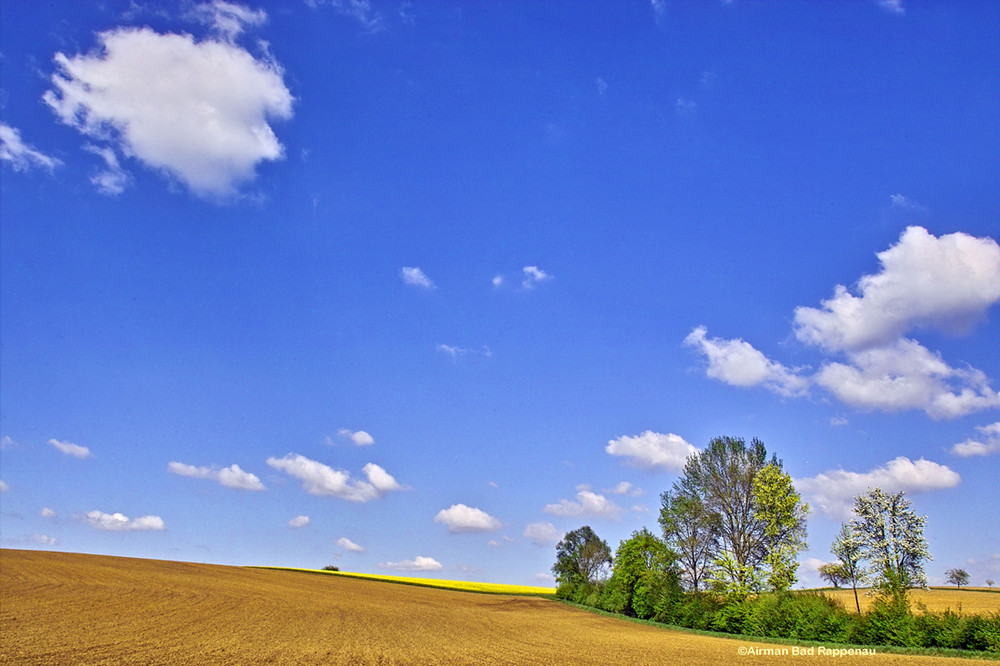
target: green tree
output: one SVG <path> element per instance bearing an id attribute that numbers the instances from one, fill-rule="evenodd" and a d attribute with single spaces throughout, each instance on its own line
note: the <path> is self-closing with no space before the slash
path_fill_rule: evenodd
<path id="1" fill-rule="evenodd" d="M 963 585 L 968 585 L 970 578 L 968 572 L 963 569 L 950 569 L 945 572 L 948 583 L 955 585 L 959 588 Z"/>
<path id="2" fill-rule="evenodd" d="M 664 540 L 677 555 L 677 560 L 683 577 L 689 588 L 697 592 L 716 554 L 718 546 L 719 520 L 716 514 L 709 513 L 700 499 L 676 489 L 661 494 L 661 507 L 659 520 Z"/>
<path id="3" fill-rule="evenodd" d="M 850 579 L 842 562 L 832 562 L 823 564 L 818 567 L 818 571 L 822 579 L 828 582 L 836 588 L 843 584 L 850 582 Z"/>
<path id="4" fill-rule="evenodd" d="M 864 554 L 864 544 L 851 523 L 843 523 L 841 529 L 831 546 L 831 553 L 838 558 L 843 570 L 852 586 L 855 598 L 857 611 L 860 615 L 860 607 L 857 589 L 858 584 L 868 580 L 868 572 L 863 562 Z"/>
<path id="5" fill-rule="evenodd" d="M 712 584 L 730 594 L 741 598 L 767 585 L 773 589 L 786 589 L 795 579 L 795 559 L 805 542 L 805 508 L 802 504 L 779 460 L 773 455 L 769 461 L 764 443 L 754 438 L 749 446 L 742 438 L 720 437 L 713 439 L 704 450 L 689 457 L 682 476 L 674 490 L 700 501 L 708 513 L 718 517 L 718 545 L 713 559 Z M 768 466 L 772 467 L 755 487 L 755 480 Z"/>
<path id="6" fill-rule="evenodd" d="M 588 525 L 568 533 L 557 545 L 557 560 L 552 569 L 558 583 L 573 586 L 596 583 L 601 579 L 612 561 L 610 549 L 606 541 L 600 539 Z"/>
<path id="7" fill-rule="evenodd" d="M 855 498 L 853 528 L 861 542 L 864 558 L 868 561 L 873 578 L 873 587 L 900 600 L 905 599 L 907 590 L 912 587 L 926 587 L 927 583 L 923 567 L 925 560 L 932 560 L 923 531 L 927 516 L 917 516 L 902 491 L 890 495 L 877 487 Z"/>
<path id="8" fill-rule="evenodd" d="M 631 534 L 629 539 L 621 542 L 615 554 L 613 572 L 608 582 L 613 610 L 631 616 L 649 619 L 655 615 L 658 607 L 679 587 L 674 564 L 675 556 L 663 541 L 644 528 Z"/>

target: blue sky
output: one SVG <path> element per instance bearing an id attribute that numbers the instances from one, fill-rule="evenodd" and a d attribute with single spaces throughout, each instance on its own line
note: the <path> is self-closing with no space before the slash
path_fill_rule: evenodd
<path id="1" fill-rule="evenodd" d="M 780 457 L 813 509 L 799 578 L 811 585 L 853 495 L 872 485 L 906 492 L 927 523 L 932 584 L 950 567 L 965 567 L 976 585 L 1000 576 L 997 474 L 1000 457 L 1000 83 L 997 3 L 529 2 L 35 3 L 2 0 L 0 26 L 2 333 L 0 536 L 5 546 L 227 563 L 322 567 L 516 583 L 550 583 L 555 541 L 586 523 L 613 546 L 643 525 L 655 529 L 660 495 L 678 477 L 685 456 L 719 435 L 758 437 Z"/>

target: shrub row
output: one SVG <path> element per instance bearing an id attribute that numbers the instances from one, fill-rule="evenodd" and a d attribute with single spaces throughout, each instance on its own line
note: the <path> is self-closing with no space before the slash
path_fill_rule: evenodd
<path id="1" fill-rule="evenodd" d="M 624 614 L 677 626 L 751 636 L 866 645 L 886 645 L 908 647 L 964 649 L 1000 653 L 1000 612 L 981 615 L 965 615 L 951 611 L 913 613 L 905 600 L 877 599 L 868 612 L 859 615 L 847 612 L 840 602 L 819 593 L 792 593 L 768 594 L 746 599 L 727 601 L 715 595 L 665 590 L 658 597 L 636 606 L 640 613 L 629 607 Z M 621 602 L 612 585 L 604 584 L 562 585 L 557 592 L 557 597 L 610 612 L 622 613 Z"/>

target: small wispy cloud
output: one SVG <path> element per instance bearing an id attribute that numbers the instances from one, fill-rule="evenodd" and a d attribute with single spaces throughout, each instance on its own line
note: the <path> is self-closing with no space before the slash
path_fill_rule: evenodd
<path id="1" fill-rule="evenodd" d="M 93 456 L 88 447 L 79 445 L 68 441 L 61 441 L 54 439 L 49 439 L 48 443 L 64 454 L 80 459 L 84 459 Z"/>
<path id="2" fill-rule="evenodd" d="M 556 545 L 564 536 L 565 532 L 555 527 L 552 523 L 546 522 L 535 522 L 527 525 L 524 530 L 522 535 L 538 547 L 550 547 Z"/>
<path id="3" fill-rule="evenodd" d="M 492 353 L 488 346 L 484 345 L 481 349 L 474 349 L 464 348 L 452 345 L 442 344 L 438 344 L 435 348 L 437 352 L 447 355 L 454 361 L 461 357 L 470 355 L 488 358 L 492 357 Z"/>
<path id="4" fill-rule="evenodd" d="M 246 27 L 250 27 L 263 25 L 267 20 L 267 14 L 262 10 L 252 10 L 245 6 L 223 0 L 215 0 L 211 2 L 196 5 L 190 12 L 189 17 L 197 22 L 210 26 L 215 33 L 227 41 L 231 42 L 243 32 Z"/>
<path id="5" fill-rule="evenodd" d="M 582 489 L 577 492 L 575 500 L 560 499 L 558 503 L 545 505 L 543 512 L 562 517 L 589 517 L 606 518 L 617 520 L 621 517 L 623 510 L 616 504 L 602 495 L 586 489 Z"/>
<path id="6" fill-rule="evenodd" d="M 694 114 L 697 109 L 697 103 L 691 99 L 680 97 L 675 101 L 675 111 L 680 115 L 685 116 Z"/>
<path id="7" fill-rule="evenodd" d="M 349 429 L 339 429 L 337 434 L 340 437 L 349 441 L 358 446 L 366 446 L 374 444 L 374 438 L 368 433 L 362 430 L 356 431 L 352 431 Z M 328 439 L 328 443 L 333 444 L 332 440 Z"/>
<path id="8" fill-rule="evenodd" d="M 299 515 L 289 521 L 288 525 L 293 528 L 302 528 L 308 526 L 311 522 L 310 518 L 305 515 Z"/>
<path id="9" fill-rule="evenodd" d="M 377 10 L 369 0 L 306 0 L 307 5 L 314 8 L 328 6 L 334 9 L 337 13 L 354 20 L 371 33 L 376 33 L 385 29 L 385 21 L 383 15 Z M 402 7 L 400 12 L 402 18 L 405 13 Z M 412 19 L 411 15 L 407 14 Z"/>
<path id="10" fill-rule="evenodd" d="M 604 97 L 608 90 L 609 86 L 605 80 L 601 77 L 597 77 L 595 82 L 599 96 Z"/>
<path id="11" fill-rule="evenodd" d="M 435 285 L 431 279 L 418 267 L 404 267 L 400 269 L 400 276 L 405 284 L 429 290 L 434 289 Z"/>
<path id="12" fill-rule="evenodd" d="M 1000 453 L 1000 421 L 984 426 L 979 426 L 975 429 L 981 433 L 981 437 L 974 439 L 969 439 L 963 442 L 955 444 L 951 449 L 951 453 L 963 457 L 986 456 Z"/>
<path id="13" fill-rule="evenodd" d="M 56 158 L 46 155 L 34 147 L 23 142 L 19 130 L 5 123 L 0 123 L 0 161 L 8 163 L 16 171 L 26 171 L 36 167 L 52 172 L 56 167 L 62 165 L 61 161 Z"/>
<path id="14" fill-rule="evenodd" d="M 523 279 L 521 285 L 526 290 L 534 289 L 538 285 L 553 279 L 553 276 L 536 266 L 525 266 L 523 269 Z"/>
<path id="15" fill-rule="evenodd" d="M 884 10 L 889 13 L 900 15 L 905 14 L 905 8 L 902 0 L 876 0 L 876 4 Z"/>
<path id="16" fill-rule="evenodd" d="M 174 474 L 192 478 L 213 480 L 228 488 L 238 490 L 261 491 L 266 489 L 257 476 L 243 470 L 236 464 L 220 469 L 214 467 L 196 466 L 178 462 L 169 462 L 168 471 Z"/>
<path id="17" fill-rule="evenodd" d="M 348 552 L 359 553 L 364 553 L 365 548 L 352 541 L 352 540 L 346 537 L 342 537 L 335 541 L 336 545 Z"/>

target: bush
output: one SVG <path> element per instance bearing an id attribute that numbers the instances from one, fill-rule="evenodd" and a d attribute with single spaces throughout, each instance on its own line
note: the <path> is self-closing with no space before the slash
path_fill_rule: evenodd
<path id="1" fill-rule="evenodd" d="M 324 567 L 323 566 L 323 570 L 328 571 L 333 571 L 335 572 L 340 571 L 339 567 L 334 565 L 328 565 Z"/>

